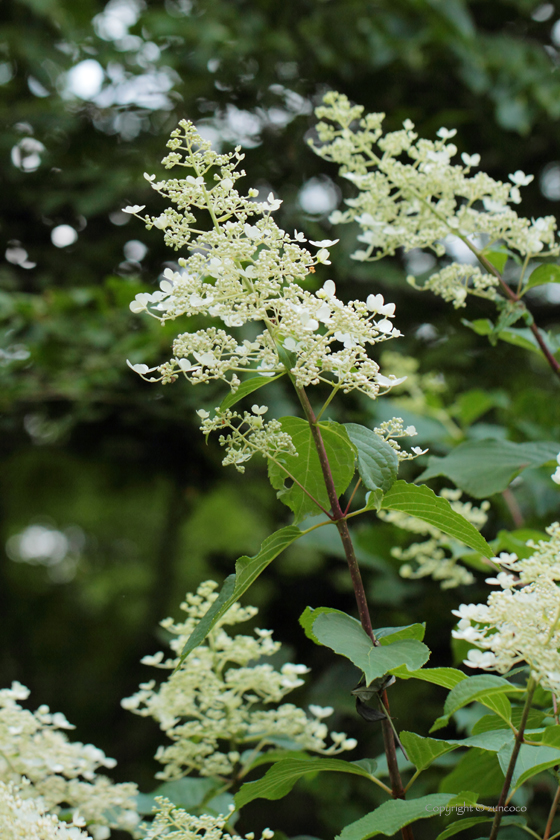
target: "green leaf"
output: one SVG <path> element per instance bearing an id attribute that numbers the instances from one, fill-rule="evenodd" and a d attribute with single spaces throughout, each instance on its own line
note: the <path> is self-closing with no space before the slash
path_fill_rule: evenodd
<path id="1" fill-rule="evenodd" d="M 476 804 L 480 795 L 476 792 L 470 791 L 461 791 L 448 802 L 448 807 L 463 806 L 472 806 Z"/>
<path id="2" fill-rule="evenodd" d="M 392 643 L 387 636 L 387 641 L 375 646 L 358 621 L 345 613 L 325 607 L 320 607 L 315 611 L 308 606 L 299 620 L 309 638 L 348 659 L 364 673 L 367 685 L 400 665 L 407 665 L 412 670 L 419 668 L 429 659 L 430 651 L 425 645 L 415 639 L 406 638 Z M 394 628 L 401 633 L 403 628 Z"/>
<path id="3" fill-rule="evenodd" d="M 500 729 L 509 729 L 508 722 L 501 717 L 495 714 L 485 715 L 476 722 L 471 731 L 471 735 L 476 735 Z M 545 713 L 535 709 L 531 709 L 527 721 L 527 729 L 534 729 L 540 727 L 544 718 L 546 717 Z M 517 729 L 519 726 L 523 712 L 522 708 L 517 707 L 512 709 L 511 722 Z M 553 729 L 556 727 L 549 727 Z"/>
<path id="4" fill-rule="evenodd" d="M 508 743 L 513 740 L 514 736 L 511 730 L 502 730 L 481 734 L 463 739 L 436 739 L 423 737 L 411 732 L 401 732 L 400 736 L 411 762 L 420 770 L 426 769 L 439 756 L 462 747 L 474 747 L 497 753 Z"/>
<path id="5" fill-rule="evenodd" d="M 423 770 L 430 766 L 437 757 L 457 748 L 457 746 L 446 741 L 422 737 L 413 732 L 401 731 L 399 736 L 405 748 L 411 762 L 416 766 L 418 770 Z"/>
<path id="6" fill-rule="evenodd" d="M 503 784 L 504 777 L 496 753 L 476 748 L 472 748 L 462 757 L 456 767 L 440 781 L 440 792 L 455 793 L 467 789 L 487 798 L 500 792 Z"/>
<path id="7" fill-rule="evenodd" d="M 477 388 L 465 392 L 459 395 L 452 409 L 453 416 L 457 417 L 463 426 L 467 427 L 477 420 L 494 406 L 507 407 L 508 403 L 507 395 L 500 391 L 483 390 Z"/>
<path id="8" fill-rule="evenodd" d="M 493 551 L 474 526 L 452 508 L 448 500 L 437 496 L 431 489 L 424 486 L 419 486 L 399 480 L 383 498 L 381 505 L 382 509 L 398 510 L 408 514 L 432 525 L 476 551 L 482 552 L 485 556 L 490 557 L 494 555 Z"/>
<path id="9" fill-rule="evenodd" d="M 503 678 L 494 675 L 484 674 L 470 677 L 458 683 L 451 691 L 446 699 L 444 707 L 444 715 L 436 720 L 430 731 L 435 731 L 446 725 L 453 714 L 459 709 L 476 700 L 485 705 L 492 703 L 493 695 L 514 692 L 522 692 L 521 688 L 516 687 Z M 500 714 L 499 710 L 495 708 L 496 713 Z M 508 714 L 511 716 L 511 707 Z"/>
<path id="10" fill-rule="evenodd" d="M 358 764 L 338 759 L 326 758 L 310 758 L 308 759 L 289 759 L 275 763 L 267 772 L 264 777 L 256 781 L 245 783 L 235 797 L 236 808 L 240 809 L 250 802 L 258 798 L 264 798 L 272 800 L 279 799 L 287 795 L 298 780 L 305 776 L 319 772 L 328 771 L 341 772 L 356 775 L 370 779 L 372 774 Z"/>
<path id="11" fill-rule="evenodd" d="M 228 576 L 224 582 L 219 596 L 196 626 L 182 651 L 178 667 L 191 652 L 202 643 L 216 624 L 239 598 L 244 594 L 254 581 L 277 556 L 297 539 L 302 536 L 302 532 L 295 526 L 289 526 L 276 532 L 265 539 L 258 554 L 252 557 L 243 556 L 236 562 L 236 573 Z"/>
<path id="12" fill-rule="evenodd" d="M 369 490 L 381 490 L 384 494 L 390 489 L 397 477 L 399 463 L 396 451 L 385 441 L 367 427 L 352 423 L 348 423 L 344 426 L 350 440 L 357 449 L 358 470 L 364 486 Z"/>
<path id="13" fill-rule="evenodd" d="M 425 635 L 426 623 L 417 623 L 415 624 L 397 627 L 389 627 L 379 628 L 374 630 L 374 635 L 381 645 L 385 645 L 397 641 L 405 639 L 416 639 L 422 642 Z"/>
<path id="14" fill-rule="evenodd" d="M 542 742 L 543 746 L 547 746 L 557 748 L 555 749 L 560 749 L 560 726 L 556 725 L 546 727 L 543 733 Z"/>
<path id="15" fill-rule="evenodd" d="M 465 674 L 457 669 L 445 667 L 430 668 L 412 671 L 407 670 L 403 665 L 401 667 L 391 670 L 391 673 L 400 679 L 416 679 L 441 686 L 450 689 L 454 688 L 458 683 L 468 678 Z"/>
<path id="16" fill-rule="evenodd" d="M 420 819 L 424 819 L 439 815 L 440 809 L 444 810 L 447 804 L 452 797 L 448 794 L 434 794 L 411 800 L 394 800 L 383 803 L 380 807 L 344 828 L 335 840 L 366 840 L 379 834 L 392 836 L 403 827 Z"/>
<path id="17" fill-rule="evenodd" d="M 542 351 L 537 341 L 529 328 L 519 328 L 509 327 L 500 331 L 498 338 L 508 343 L 536 353 L 542 357 Z M 493 322 L 488 319 L 481 319 L 471 322 L 463 318 L 462 323 L 480 335 L 487 336 L 495 335 Z M 560 348 L 560 341 L 556 336 L 541 330 L 541 335 L 550 352 L 556 354 Z"/>
<path id="18" fill-rule="evenodd" d="M 516 762 L 511 783 L 511 789 L 516 790 L 525 783 L 528 779 L 549 768 L 560 765 L 560 754 L 556 748 L 548 746 L 533 746 L 522 744 Z M 513 747 L 512 743 L 504 746 L 498 754 L 498 760 L 505 776 L 509 763 Z"/>
<path id="19" fill-rule="evenodd" d="M 289 759 L 308 759 L 308 754 L 304 751 L 291 750 L 283 749 L 278 750 L 268 750 L 260 754 L 249 764 L 245 766 L 246 771 L 254 769 L 259 766 L 266 764 L 270 764 Z M 244 760 L 245 756 L 242 756 L 242 761 Z"/>
<path id="20" fill-rule="evenodd" d="M 383 645 L 375 646 L 362 628 L 360 623 L 346 614 L 338 611 L 322 608 L 316 616 L 312 616 L 312 632 L 317 641 L 349 659 L 364 673 L 367 686 L 375 679 L 388 673 L 390 669 L 406 664 L 411 670 L 420 668 L 429 658 L 431 652 L 423 643 L 413 639 L 406 639 Z"/>
<path id="21" fill-rule="evenodd" d="M 220 405 L 220 410 L 229 409 L 242 399 L 255 391 L 280 378 L 284 375 L 283 373 L 272 377 L 267 377 L 259 375 L 251 376 L 244 380 L 239 386 L 236 391 L 229 394 L 225 397 Z"/>
<path id="22" fill-rule="evenodd" d="M 492 344 L 495 344 L 502 331 L 510 327 L 527 314 L 527 310 L 523 302 L 512 301 L 504 301 L 501 306 L 501 310 L 493 330 L 489 337 Z"/>
<path id="23" fill-rule="evenodd" d="M 282 430 L 290 434 L 298 456 L 283 456 L 279 459 L 287 471 L 327 510 L 331 507 L 324 481 L 323 474 L 309 424 L 305 420 L 295 417 L 284 417 L 280 419 Z M 319 424 L 336 490 L 339 496 L 346 490 L 354 474 L 355 450 L 349 439 L 344 426 L 330 421 Z M 269 460 L 268 469 L 271 484 L 278 492 L 278 498 L 294 512 L 294 523 L 299 522 L 308 515 L 318 513 L 317 507 L 307 494 L 295 483 L 289 486 L 290 480 L 280 465 Z"/>
<path id="24" fill-rule="evenodd" d="M 471 817 L 464 819 L 455 821 L 437 836 L 436 840 L 444 840 L 460 832 L 479 824 L 493 821 L 493 817 L 479 816 L 481 817 Z M 502 818 L 501 825 L 504 826 L 514 824 L 524 824 L 525 820 L 517 816 L 507 816 Z"/>
<path id="25" fill-rule="evenodd" d="M 425 481 L 431 478 L 442 475 L 448 478 L 458 487 L 475 498 L 484 498 L 505 490 L 522 469 L 541 466 L 549 461 L 554 461 L 558 452 L 558 442 L 540 442 L 516 443 L 506 440 L 488 439 L 479 441 L 468 441 L 459 445 L 443 458 L 430 456 L 427 469 L 418 477 L 417 481 Z"/>
<path id="26" fill-rule="evenodd" d="M 552 264 L 540 264 L 531 274 L 525 287 L 524 290 L 550 283 L 560 283 L 560 266 Z"/>
<path id="27" fill-rule="evenodd" d="M 483 251 L 482 253 L 491 264 L 501 273 L 502 273 L 506 263 L 509 255 L 507 251 L 499 250 L 493 250 L 489 251 Z"/>

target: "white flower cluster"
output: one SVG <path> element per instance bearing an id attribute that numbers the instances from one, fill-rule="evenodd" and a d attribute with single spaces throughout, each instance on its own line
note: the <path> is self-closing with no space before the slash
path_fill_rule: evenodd
<path id="1" fill-rule="evenodd" d="M 501 553 L 497 560 L 503 569 L 493 578 L 486 579 L 488 584 L 500 586 L 500 590 L 490 593 L 487 604 L 463 604 L 453 613 L 459 618 L 458 629 L 452 633 L 454 637 L 468 641 L 477 647 L 469 651 L 465 665 L 505 673 L 518 663 L 525 662 L 530 666 L 532 676 L 545 688 L 560 695 L 560 586 L 560 523 L 553 523 L 547 530 L 551 540 L 541 540 L 536 544 L 531 540 L 526 543 L 536 551 L 527 559 L 519 559 L 515 554 Z"/>
<path id="2" fill-rule="evenodd" d="M 303 683 L 300 676 L 309 670 L 304 666 L 287 663 L 278 670 L 260 660 L 275 653 L 281 646 L 271 638 L 271 631 L 256 628 L 254 636 L 238 635 L 231 638 L 224 629 L 224 625 L 235 625 L 257 614 L 256 608 L 234 605 L 213 628 L 204 644 L 195 649 L 178 668 L 179 655 L 195 626 L 217 597 L 215 581 L 207 581 L 199 586 L 196 594 L 189 594 L 181 607 L 188 617 L 182 622 L 175 623 L 170 618 L 160 623 L 173 637 L 170 644 L 175 656 L 166 660 L 162 652 L 143 658 L 142 663 L 174 671 L 157 689 L 154 681 L 142 684 L 138 692 L 121 702 L 124 707 L 140 715 L 154 718 L 171 741 L 171 745 L 159 749 L 155 756 L 165 767 L 157 776 L 162 779 L 176 779 L 194 772 L 204 776 L 229 776 L 240 770 L 248 758 L 240 753 L 249 747 L 249 764 L 266 746 L 292 743 L 294 749 L 307 749 L 327 756 L 356 747 L 356 741 L 340 733 L 331 733 L 332 745 L 327 747 L 328 728 L 321 720 L 334 710 L 310 706 L 311 718 L 293 704 L 285 703 L 273 708 L 267 706 L 280 703 L 285 696 Z"/>
<path id="3" fill-rule="evenodd" d="M 401 247 L 406 250 L 428 248 L 441 257 L 446 251 L 444 241 L 456 236 L 467 245 L 484 241 L 486 250 L 499 243 L 528 260 L 532 256 L 557 255 L 560 251 L 555 242 L 556 220 L 550 216 L 530 220 L 520 217 L 511 205 L 520 204 L 520 188 L 534 179 L 519 170 L 509 176 L 510 184 L 496 181 L 484 172 L 470 173 L 480 162 L 480 155 L 461 154 L 463 165 L 450 162 L 457 154 L 457 147 L 450 141 L 457 131 L 440 128 L 435 141 L 419 139 L 410 120 L 405 121 L 401 130 L 383 134 L 382 125 L 385 115 L 381 113 L 364 115 L 362 106 L 353 106 L 344 95 L 330 91 L 324 98 L 324 105 L 315 111 L 319 119 L 317 130 L 320 145 L 312 144 L 318 155 L 341 165 L 341 173 L 359 189 L 358 197 L 346 200 L 349 210 L 334 212 L 329 219 L 334 223 L 358 222 L 362 231 L 358 240 L 366 246 L 352 255 L 360 261 L 375 260 L 394 253 Z M 496 278 L 454 262 L 434 277 L 430 283 L 433 290 L 462 307 L 467 292 L 490 298 L 495 295 Z"/>
<path id="4" fill-rule="evenodd" d="M 158 809 L 154 820 L 143 837 L 144 840 L 187 840 L 234 840 L 230 834 L 224 831 L 227 823 L 227 817 L 221 816 L 216 817 L 208 815 L 194 816 L 174 805 L 164 797 L 157 797 Z M 261 834 L 260 840 L 271 840 L 275 833 L 266 827 Z M 243 840 L 254 840 L 255 836 L 252 832 L 245 835 Z M 241 840 L 240 836 L 236 834 L 235 840 Z"/>
<path id="5" fill-rule="evenodd" d="M 400 568 L 401 576 L 408 579 L 415 579 L 430 576 L 435 580 L 440 581 L 442 589 L 471 584 L 475 579 L 471 572 L 457 562 L 451 539 L 436 527 L 399 511 L 381 511 L 377 514 L 383 520 L 413 533 L 427 535 L 428 539 L 422 542 L 413 543 L 405 549 L 396 546 L 391 549 L 392 556 L 401 561 L 405 561 Z M 479 507 L 473 506 L 471 502 L 460 502 L 461 490 L 445 488 L 438 494 L 449 501 L 453 509 L 480 530 L 487 521 L 486 512 L 491 504 L 484 500 Z"/>
<path id="6" fill-rule="evenodd" d="M 257 451 L 270 460 L 276 461 L 278 455 L 298 455 L 290 435 L 282 431 L 282 425 L 278 420 L 264 421 L 263 416 L 269 409 L 265 406 L 253 405 L 251 411 L 242 415 L 233 411 L 216 409 L 213 417 L 203 409 L 196 411 L 202 422 L 200 429 L 207 437 L 212 431 L 230 429 L 230 434 L 220 434 L 219 443 L 226 448 L 226 455 L 222 461 L 223 466 L 233 464 L 240 473 L 245 471 L 244 465 Z"/>
<path id="7" fill-rule="evenodd" d="M 479 267 L 468 264 L 452 263 L 441 270 L 431 275 L 421 288 L 417 285 L 415 277 L 411 275 L 407 277 L 408 283 L 418 290 L 430 290 L 452 304 L 456 309 L 466 307 L 466 298 L 469 293 L 476 296 L 496 300 L 499 296 L 496 291 L 499 281 L 494 275 L 487 273 L 482 273 Z"/>
<path id="8" fill-rule="evenodd" d="M 29 695 L 28 689 L 15 681 L 11 688 L 0 690 L 0 782 L 4 783 L 3 794 L 16 799 L 37 799 L 35 808 L 49 820 L 49 813 L 55 817 L 62 808 L 69 810 L 77 825 L 86 825 L 96 840 L 103 840 L 111 835 L 109 827 L 132 830 L 138 821 L 134 798 L 137 792 L 136 786 L 130 783 L 114 784 L 107 777 L 96 775 L 99 768 L 113 768 L 116 762 L 93 745 L 69 741 L 64 731 L 74 728 L 61 713 L 51 713 L 48 706 L 41 706 L 34 713 L 24 709 L 18 701 L 25 701 Z M 7 785 L 12 785 L 9 795 Z"/>
<path id="9" fill-rule="evenodd" d="M 88 840 L 89 836 L 81 830 L 81 826 L 85 825 L 83 818 L 76 816 L 71 824 L 61 821 L 55 814 L 49 813 L 42 798 L 25 798 L 25 787 L 21 788 L 11 783 L 0 782 L 0 835 L 3 840 Z"/>
<path id="10" fill-rule="evenodd" d="M 293 238 L 277 226 L 270 213 L 282 204 L 271 193 L 265 202 L 257 201 L 258 191 L 252 190 L 244 197 L 234 186 L 245 173 L 236 169 L 243 156 L 239 151 L 222 155 L 215 153 L 190 122 L 182 121 L 167 145 L 174 150 L 162 161 L 167 168 L 182 166 L 191 172 L 185 178 L 156 182 L 154 176 L 146 176 L 155 190 L 176 205 L 157 217 L 140 216 L 141 206 L 125 208 L 147 224 L 164 230 L 166 242 L 177 249 L 187 245 L 192 249 L 190 257 L 178 259 L 182 271 L 165 270 L 158 292 L 138 294 L 130 306 L 132 312 L 146 312 L 163 322 L 181 315 L 204 315 L 223 323 L 227 331 L 214 326 L 177 336 L 173 348 L 174 356 L 169 362 L 150 369 L 146 364 L 129 364 L 136 372 L 152 381 L 172 382 L 181 374 L 192 383 L 224 380 L 234 392 L 240 383 L 238 374 L 251 369 L 266 377 L 289 370 L 298 388 L 325 382 L 346 392 L 358 389 L 373 398 L 393 385 L 393 378 L 380 376 L 378 364 L 367 355 L 369 347 L 401 334 L 393 325 L 394 304 L 385 302 L 381 295 L 370 295 L 365 302 L 356 300 L 345 303 L 338 299 L 334 282 L 328 279 L 315 294 L 301 287 L 318 264 L 330 265 L 329 248 L 339 240 L 310 242 L 315 254 L 303 247 L 305 236 L 295 230 Z M 231 331 L 255 321 L 264 329 L 252 339 L 237 339 Z M 200 229 L 196 214 L 205 211 L 211 222 L 210 230 Z"/>
<path id="11" fill-rule="evenodd" d="M 414 425 L 405 426 L 401 417 L 394 417 L 389 420 L 382 422 L 379 427 L 374 427 L 374 432 L 394 449 L 398 457 L 399 461 L 410 460 L 414 459 L 428 452 L 428 450 L 422 450 L 421 447 L 415 446 L 411 447 L 411 452 L 404 450 L 398 442 L 398 438 L 413 436 L 417 436 L 417 431 Z"/>

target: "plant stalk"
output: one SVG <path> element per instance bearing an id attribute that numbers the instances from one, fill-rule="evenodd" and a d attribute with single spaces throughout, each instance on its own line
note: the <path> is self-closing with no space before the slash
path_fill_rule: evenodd
<path id="1" fill-rule="evenodd" d="M 530 678 L 527 689 L 527 696 L 522 715 L 504 782 L 498 803 L 496 809 L 489 840 L 496 840 L 503 814 L 513 774 L 521 746 L 524 740 L 524 732 L 531 707 L 533 697 L 536 687 L 536 681 Z"/>
<path id="2" fill-rule="evenodd" d="M 318 421 L 315 415 L 304 388 L 295 388 L 309 424 L 319 459 L 331 507 L 334 522 L 338 530 L 344 548 L 362 627 L 374 644 L 379 645 L 373 631 L 364 585 L 345 516 L 340 504 Z M 382 731 L 392 794 L 394 799 L 405 799 L 405 792 L 398 767 L 395 738 L 389 718 L 382 720 Z M 402 828 L 402 840 L 413 840 L 413 834 L 410 825 Z M 389 705 L 386 690 L 380 696 L 388 715 Z"/>
<path id="3" fill-rule="evenodd" d="M 543 840 L 549 840 L 551 832 L 553 822 L 560 800 L 560 785 L 556 791 L 556 792 L 549 814 L 545 831 L 543 836 Z"/>

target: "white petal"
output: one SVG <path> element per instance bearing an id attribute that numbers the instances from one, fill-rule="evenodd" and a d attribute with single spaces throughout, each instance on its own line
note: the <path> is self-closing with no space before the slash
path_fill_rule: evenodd
<path id="1" fill-rule="evenodd" d="M 391 333 L 393 329 L 392 323 L 388 320 L 382 320 L 376 324 L 377 329 L 381 332 L 385 334 Z"/>
<path id="2" fill-rule="evenodd" d="M 338 239 L 336 240 L 327 240 L 315 241 L 309 240 L 310 244 L 320 248 L 328 248 L 336 244 L 341 240 Z"/>
<path id="3" fill-rule="evenodd" d="M 144 209 L 145 209 L 145 205 L 131 205 L 133 206 L 128 206 L 124 208 L 123 208 L 122 212 L 130 214 L 134 214 L 138 213 Z"/>

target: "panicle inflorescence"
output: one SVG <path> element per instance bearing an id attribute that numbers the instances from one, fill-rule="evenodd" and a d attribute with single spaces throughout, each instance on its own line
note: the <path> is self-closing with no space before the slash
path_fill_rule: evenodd
<path id="1" fill-rule="evenodd" d="M 469 651 L 465 664 L 473 667 L 505 673 L 518 663 L 525 662 L 530 666 L 532 676 L 545 688 L 560 694 L 560 574 L 560 523 L 553 523 L 547 530 L 550 539 L 535 543 L 529 539 L 527 546 L 534 549 L 532 556 L 521 560 L 514 554 L 502 552 L 497 559 L 502 570 L 494 577 L 487 579 L 488 584 L 500 586 L 500 590 L 491 593 L 486 604 L 462 604 L 454 614 L 459 618 L 458 629 L 452 633 L 455 638 L 463 639 L 477 646 Z"/>
<path id="2" fill-rule="evenodd" d="M 164 797 L 157 797 L 157 812 L 154 820 L 146 830 L 142 840 L 160 840 L 160 838 L 173 838 L 173 840 L 220 840 L 234 840 L 234 838 L 226 831 L 227 821 L 227 816 L 213 816 L 206 814 L 195 816 L 176 806 Z M 271 840 L 275 833 L 266 827 L 261 834 L 260 840 Z M 250 840 L 254 840 L 255 835 L 251 832 L 242 838 L 235 833 L 235 840 Z"/>
<path id="3" fill-rule="evenodd" d="M 189 257 L 179 259 L 180 270 L 165 269 L 158 292 L 138 294 L 130 306 L 133 313 L 146 312 L 162 322 L 184 315 L 210 317 L 214 323 L 208 327 L 179 335 L 174 342 L 172 359 L 151 369 L 146 364 L 128 364 L 148 381 L 174 382 L 181 375 L 194 384 L 216 380 L 226 382 L 233 393 L 238 389 L 242 372 L 268 377 L 289 372 L 297 388 L 324 383 L 348 393 L 357 389 L 371 398 L 388 391 L 397 380 L 381 374 L 377 363 L 368 354 L 372 346 L 401 334 L 392 323 L 396 307 L 378 294 L 345 303 L 337 297 L 335 283 L 327 279 L 316 293 L 303 287 L 319 264 L 330 265 L 329 248 L 339 240 L 309 241 L 297 230 L 292 237 L 278 226 L 271 215 L 282 203 L 271 193 L 265 202 L 257 200 L 258 192 L 252 189 L 244 196 L 236 190 L 237 180 L 246 173 L 236 168 L 244 157 L 238 149 L 228 154 L 217 154 L 189 122 L 183 121 L 170 138 L 171 153 L 162 161 L 167 168 L 182 166 L 192 173 L 182 178 L 156 182 L 154 175 L 146 176 L 155 190 L 175 205 L 156 217 L 139 215 L 144 208 L 136 206 L 125 209 L 142 219 L 148 227 L 162 228 L 167 243 L 177 249 L 187 245 L 192 251 Z M 247 333 L 243 328 L 255 322 L 260 331 Z M 208 231 L 205 227 L 204 213 L 211 223 Z"/>
<path id="4" fill-rule="evenodd" d="M 396 253 L 397 249 L 430 249 L 440 258 L 446 253 L 446 246 L 463 243 L 474 250 L 483 246 L 487 251 L 498 245 L 528 261 L 531 257 L 557 255 L 560 251 L 555 239 L 556 222 L 553 215 L 530 220 L 520 217 L 512 206 L 521 203 L 520 189 L 534 179 L 520 171 L 510 174 L 510 184 L 497 181 L 483 172 L 471 173 L 480 164 L 480 155 L 461 154 L 462 164 L 452 163 L 458 151 L 452 140 L 457 131 L 440 128 L 435 141 L 419 138 L 410 119 L 404 121 L 402 129 L 384 134 L 382 127 L 385 114 L 377 113 L 364 115 L 362 106 L 351 105 L 347 97 L 335 92 L 329 92 L 316 112 L 320 121 L 316 127 L 319 143 L 311 143 L 317 154 L 340 165 L 341 175 L 353 183 L 359 192 L 357 196 L 346 200 L 348 210 L 332 212 L 330 219 L 333 224 L 357 222 L 362 232 L 357 238 L 363 246 L 352 255 L 359 261 L 376 260 Z M 459 307 L 464 306 L 467 293 L 495 300 L 499 281 L 487 262 L 485 271 L 454 261 L 432 276 L 424 285 Z M 408 281 L 415 286 L 415 277 L 409 276 Z"/>
<path id="5" fill-rule="evenodd" d="M 261 660 L 276 653 L 281 645 L 273 641 L 271 631 L 256 628 L 254 636 L 242 635 L 230 636 L 223 627 L 248 620 L 257 613 L 256 608 L 235 605 L 220 619 L 203 644 L 198 647 L 179 665 L 179 655 L 197 623 L 217 598 L 215 582 L 209 581 L 200 585 L 196 594 L 189 594 L 181 607 L 188 617 L 177 624 L 171 619 L 163 620 L 162 625 L 172 636 L 170 644 L 174 656 L 166 659 L 162 652 L 144 658 L 142 663 L 173 671 L 170 676 L 156 688 L 155 680 L 142 684 L 136 694 L 122 701 L 123 706 L 137 714 L 155 719 L 172 743 L 158 750 L 156 757 L 165 767 L 157 776 L 163 779 L 176 779 L 194 772 L 204 776 L 230 776 L 243 765 L 242 751 L 249 748 L 253 758 L 266 747 L 289 743 L 296 749 L 306 749 L 329 755 L 353 748 L 357 743 L 342 733 L 331 733 L 332 744 L 327 746 L 328 729 L 321 719 L 334 711 L 312 705 L 309 716 L 294 704 L 281 702 L 285 696 L 303 683 L 301 676 L 309 670 L 304 666 L 286 662 L 279 670 Z"/>
<path id="6" fill-rule="evenodd" d="M 50 813 L 42 797 L 28 796 L 29 784 L 17 785 L 11 782 L 7 784 L 0 780 L 0 835 L 3 840 L 90 840 L 90 836 L 81 830 L 86 821 L 76 813 L 71 824 L 61 820 L 56 814 Z"/>
<path id="7" fill-rule="evenodd" d="M 282 455 L 297 455 L 291 436 L 282 430 L 282 423 L 275 419 L 265 422 L 263 416 L 268 410 L 267 406 L 253 405 L 251 411 L 240 414 L 231 410 L 216 408 L 214 415 L 202 409 L 196 412 L 202 421 L 200 428 L 205 435 L 209 435 L 212 431 L 230 430 L 228 435 L 220 434 L 219 443 L 226 448 L 226 455 L 222 461 L 223 466 L 233 464 L 240 473 L 245 471 L 244 463 L 256 452 L 273 461 Z"/>
<path id="8" fill-rule="evenodd" d="M 404 549 L 397 546 L 391 549 L 392 556 L 403 562 L 400 571 L 401 576 L 408 579 L 416 579 L 429 576 L 440 582 L 443 589 L 474 583 L 475 579 L 471 572 L 458 562 L 458 558 L 453 550 L 453 540 L 438 528 L 426 522 L 399 511 L 381 511 L 377 514 L 380 518 L 405 530 L 428 537 L 425 541 L 413 543 Z M 443 488 L 438 495 L 450 502 L 451 507 L 479 530 L 484 526 L 487 520 L 486 512 L 491 504 L 484 500 L 479 507 L 473 506 L 471 502 L 460 502 L 461 490 Z"/>
<path id="9" fill-rule="evenodd" d="M 113 768 L 117 763 L 94 745 L 69 741 L 65 732 L 74 728 L 61 712 L 52 713 L 47 705 L 40 706 L 34 713 L 24 709 L 19 702 L 28 699 L 29 690 L 15 681 L 11 688 L 0 690 L 0 781 L 5 795 L 9 784 L 13 795 L 24 799 L 37 798 L 39 812 L 55 817 L 63 809 L 69 809 L 72 815 L 83 820 L 97 840 L 102 840 L 110 836 L 109 827 L 132 830 L 138 821 L 134 798 L 137 792 L 136 785 L 129 783 L 114 784 L 107 777 L 97 774 L 100 768 Z"/>

